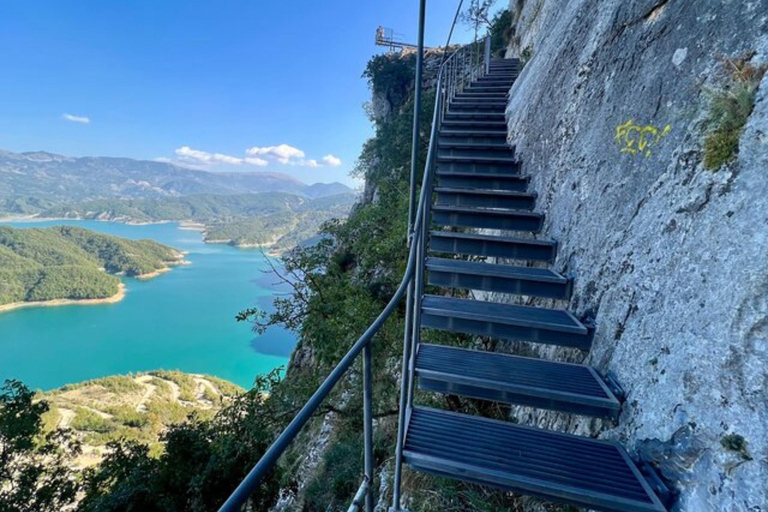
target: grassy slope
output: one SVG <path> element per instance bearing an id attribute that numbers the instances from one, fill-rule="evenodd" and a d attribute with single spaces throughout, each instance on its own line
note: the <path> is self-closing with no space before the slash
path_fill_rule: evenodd
<path id="1" fill-rule="evenodd" d="M 114 440 L 125 439 L 140 441 L 149 445 L 155 454 L 162 451 L 161 435 L 170 425 L 183 422 L 192 414 L 199 418 L 210 418 L 234 396 L 244 392 L 238 386 L 218 378 L 203 375 L 161 370 L 137 375 L 113 376 L 65 386 L 56 390 L 40 394 L 40 398 L 47 400 L 52 407 L 45 417 L 46 428 L 50 430 L 58 426 L 72 429 L 85 445 L 84 454 L 78 461 L 78 465 L 91 465 L 99 461 L 107 443 Z"/>

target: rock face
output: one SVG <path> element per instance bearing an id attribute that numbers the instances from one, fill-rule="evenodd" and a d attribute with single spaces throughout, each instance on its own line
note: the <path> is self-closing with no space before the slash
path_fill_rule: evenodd
<path id="1" fill-rule="evenodd" d="M 596 338 L 587 362 L 615 373 L 628 395 L 618 427 L 586 422 L 530 412 L 527 420 L 585 434 L 601 431 L 601 437 L 619 440 L 633 452 L 654 462 L 679 493 L 677 511 L 768 511 L 768 195 L 768 78 L 763 79 L 739 146 L 738 158 L 717 171 L 706 170 L 702 163 L 703 122 L 709 105 L 707 91 L 721 87 L 721 55 L 732 56 L 754 51 L 753 63 L 768 62 L 768 1 L 604 0 L 530 0 L 510 2 L 517 14 L 515 43 L 507 54 L 532 56 L 511 92 L 508 114 L 509 135 L 539 196 L 538 207 L 548 217 L 542 237 L 560 242 L 557 269 L 575 277 L 574 294 L 569 307 L 577 316 L 591 314 L 596 320 Z M 573 354 L 549 350 L 548 355 L 576 358 Z"/>

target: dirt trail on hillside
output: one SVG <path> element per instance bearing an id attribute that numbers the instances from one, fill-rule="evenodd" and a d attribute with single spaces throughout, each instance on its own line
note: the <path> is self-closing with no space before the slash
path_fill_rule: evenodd
<path id="1" fill-rule="evenodd" d="M 205 395 L 205 388 L 208 388 L 213 394 L 219 398 L 219 401 L 221 401 L 221 394 L 220 390 L 215 387 L 210 381 L 206 379 L 201 377 L 195 376 L 194 379 L 195 383 L 198 385 L 197 392 L 197 397 L 198 402 L 202 402 L 212 407 L 214 405 Z"/>
<path id="2" fill-rule="evenodd" d="M 153 394 L 157 390 L 157 386 L 150 383 L 154 377 L 150 375 L 143 375 L 145 376 L 136 377 L 135 381 L 145 386 L 145 390 L 144 394 L 136 406 L 136 412 L 147 412 L 146 403 Z"/>
<path id="3" fill-rule="evenodd" d="M 57 428 L 61 428 L 63 429 L 68 428 L 74 418 L 76 414 L 73 410 L 60 407 L 57 409 L 60 415 L 59 420 L 57 424 Z"/>

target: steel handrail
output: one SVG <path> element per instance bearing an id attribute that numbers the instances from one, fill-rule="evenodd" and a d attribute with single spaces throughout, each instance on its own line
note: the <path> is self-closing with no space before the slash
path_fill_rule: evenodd
<path id="1" fill-rule="evenodd" d="M 432 181 L 434 177 L 439 131 L 449 102 L 460 89 L 456 88 L 454 82 L 459 79 L 464 80 L 466 72 L 456 72 L 457 63 L 469 50 L 476 51 L 478 42 L 473 42 L 454 51 L 448 58 L 444 59 L 438 71 L 436 87 L 436 99 L 432 117 L 432 123 L 420 198 L 417 219 L 424 225 L 415 225 L 411 250 L 416 248 L 420 265 L 416 268 L 414 298 L 413 304 L 409 301 L 409 309 L 406 313 L 406 331 L 404 335 L 403 362 L 395 466 L 393 489 L 393 511 L 400 511 L 403 449 L 409 415 L 413 399 L 416 344 L 420 327 L 420 305 L 423 292 L 424 271 L 423 264 L 426 246 L 426 231 L 429 224 L 429 209 L 432 193 Z M 449 81 L 444 83 L 448 69 L 451 74 Z M 489 37 L 485 37 L 486 47 L 490 44 Z M 475 71 L 470 67 L 470 75 L 475 77 Z M 486 62 L 483 67 L 483 74 L 487 68 Z M 423 200 L 428 195 L 429 201 Z"/>
<path id="2" fill-rule="evenodd" d="M 394 510 L 399 510 L 402 450 L 407 412 L 411 406 L 413 391 L 413 366 L 415 359 L 414 341 L 419 328 L 413 317 L 418 315 L 421 291 L 423 287 L 423 266 L 416 263 L 423 263 L 426 241 L 426 230 L 429 224 L 428 213 L 432 197 L 432 183 L 434 172 L 439 130 L 444 114 L 444 109 L 456 93 L 461 91 L 466 77 L 466 63 L 462 60 L 468 49 L 477 50 L 477 42 L 473 42 L 458 49 L 442 61 L 437 75 L 436 96 L 426 162 L 421 182 L 421 188 L 412 227 L 409 231 L 410 247 L 405 271 L 399 286 L 384 309 L 354 344 L 260 459 L 221 507 L 218 512 L 238 512 L 303 428 L 346 373 L 360 354 L 364 352 L 364 383 L 365 477 L 349 510 L 356 509 L 360 503 L 361 493 L 365 493 L 365 508 L 372 511 L 372 449 L 370 445 L 372 436 L 371 392 L 371 341 L 394 311 L 408 291 L 409 296 L 404 343 L 403 373 L 402 378 L 394 492 Z M 470 60 L 470 80 L 476 76 L 477 63 L 473 66 Z M 410 293 L 412 284 L 416 286 L 413 300 Z M 446 71 L 450 68 L 450 82 L 446 82 Z M 456 88 L 456 80 L 462 80 L 462 87 Z M 482 73 L 486 72 L 488 62 L 484 62 Z M 463 70 L 456 72 L 459 65 L 463 66 Z M 487 36 L 484 44 L 491 44 Z M 489 53 L 486 48 L 485 60 Z"/>
<path id="3" fill-rule="evenodd" d="M 399 304 L 414 276 L 416 267 L 417 245 L 412 243 L 403 279 L 386 307 L 350 349 L 271 446 L 219 510 L 221 512 L 237 512 L 259 485 L 264 476 L 269 472 L 283 453 L 351 366 L 363 350 L 368 346 L 372 339 Z M 424 210 L 423 206 L 426 200 L 426 188 L 424 184 L 427 178 L 426 172 L 422 184 L 412 236 L 414 240 L 419 236 L 425 224 L 422 218 Z"/>

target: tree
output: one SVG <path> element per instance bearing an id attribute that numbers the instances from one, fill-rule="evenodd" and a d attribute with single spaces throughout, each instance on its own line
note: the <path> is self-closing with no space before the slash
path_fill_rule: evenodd
<path id="1" fill-rule="evenodd" d="M 238 397 L 208 422 L 191 416 L 187 422 L 171 427 L 164 437 L 165 451 L 157 458 L 151 457 L 147 446 L 133 441 L 121 441 L 110 443 L 108 453 L 98 467 L 87 469 L 83 476 L 84 497 L 77 509 L 81 512 L 203 512 L 217 510 L 268 448 L 277 429 L 275 413 L 266 394 L 279 382 L 278 371 L 257 378 L 254 388 Z M 250 500 L 251 511 L 266 511 L 274 504 L 279 488 L 280 473 L 277 469 L 267 476 Z"/>
<path id="2" fill-rule="evenodd" d="M 480 31 L 482 27 L 491 28 L 492 24 L 492 19 L 490 13 L 491 8 L 495 5 L 496 0 L 471 0 L 470 4 L 466 11 L 462 14 L 462 20 L 473 28 L 474 32 L 475 40 L 477 40 Z"/>
<path id="3" fill-rule="evenodd" d="M 0 391 L 0 512 L 58 512 L 75 501 L 78 485 L 68 465 L 72 458 L 81 452 L 79 444 L 68 431 L 58 428 L 44 435 L 42 416 L 50 409 L 47 401 L 34 401 L 34 392 L 19 381 L 6 380 Z"/>

